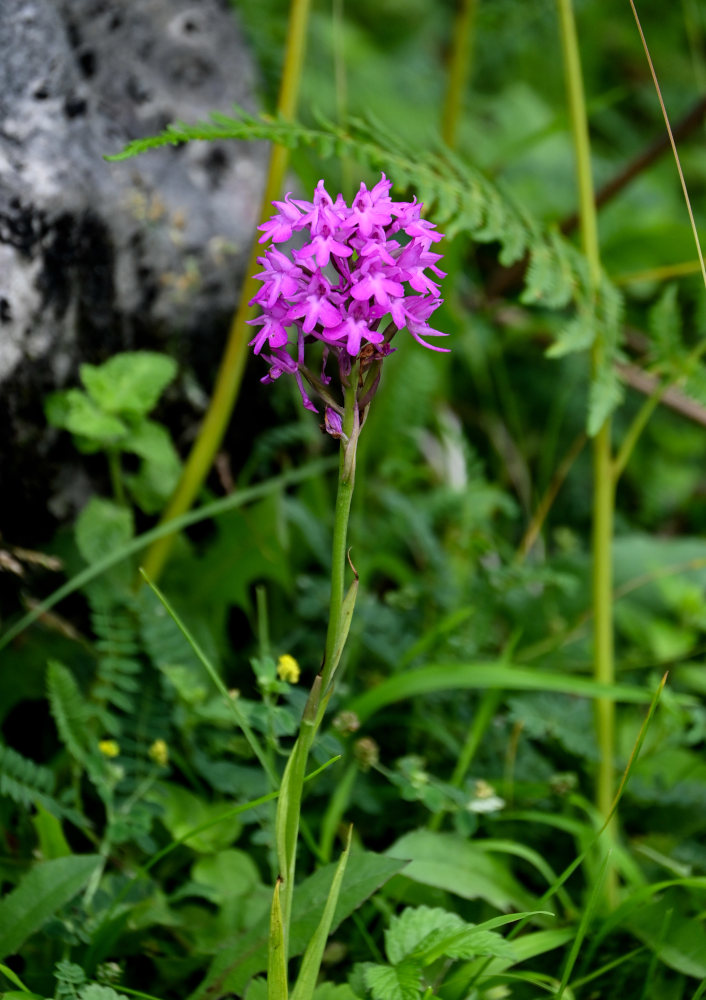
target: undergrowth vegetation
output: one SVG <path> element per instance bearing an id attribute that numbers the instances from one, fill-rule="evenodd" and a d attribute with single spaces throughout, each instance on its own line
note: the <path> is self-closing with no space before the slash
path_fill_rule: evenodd
<path id="1" fill-rule="evenodd" d="M 349 201 L 385 171 L 396 199 L 424 202 L 424 216 L 443 232 L 443 304 L 433 318 L 451 352 L 434 354 L 397 335 L 374 400 L 351 416 L 349 374 L 340 433 L 323 434 L 292 379 L 260 386 L 256 359 L 238 383 L 253 329 L 244 325 L 254 288 L 243 292 L 224 380 L 191 455 L 178 455 L 161 402 L 181 373 L 169 357 L 135 350 L 80 369 L 80 382 L 46 399 L 47 423 L 105 466 L 94 495 L 41 555 L 3 543 L 0 571 L 16 575 L 20 601 L 6 603 L 0 644 L 0 872 L 0 982 L 8 997 L 107 1000 L 136 995 L 172 1000 L 283 1000 L 502 1000 L 625 998 L 695 1000 L 706 993 L 706 551 L 703 453 L 706 430 L 706 291 L 661 113 L 629 3 L 501 0 L 364 0 L 313 4 L 231 0 L 260 66 L 262 114 L 220 108 L 207 123 L 174 123 L 160 136 L 134 140 L 116 159 L 190 141 L 267 140 L 276 148 L 267 191 L 309 200 L 320 177 Z M 675 132 L 697 221 L 706 179 L 702 146 L 705 22 L 696 2 L 638 7 Z M 230 455 L 229 475 L 198 472 L 197 451 Z M 278 89 L 300 28 L 307 36 L 307 59 Z"/>

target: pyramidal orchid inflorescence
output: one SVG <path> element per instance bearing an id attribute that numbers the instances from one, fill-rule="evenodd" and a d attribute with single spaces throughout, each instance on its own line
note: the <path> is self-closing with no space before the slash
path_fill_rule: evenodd
<path id="1" fill-rule="evenodd" d="M 260 242 L 272 241 L 259 261 L 264 269 L 256 277 L 264 284 L 250 302 L 260 306 L 263 314 L 249 322 L 260 329 L 250 343 L 271 367 L 262 382 L 272 382 L 284 373 L 295 375 L 305 408 L 318 412 L 308 393 L 312 391 L 325 403 L 325 431 L 340 438 L 344 401 L 333 393 L 327 367 L 330 359 L 336 363 L 342 386 L 346 385 L 355 366 L 359 382 L 358 407 L 361 423 L 378 383 L 382 360 L 394 350 L 390 343 L 397 332 L 406 329 L 417 342 L 434 351 L 446 350 L 425 339 L 447 335 L 430 327 L 428 319 L 441 302 L 437 279 L 446 276 L 436 265 L 442 256 L 429 248 L 443 237 L 431 222 L 421 218 L 422 205 L 416 202 L 395 202 L 390 199 L 391 182 L 384 176 L 370 191 L 362 182 L 350 208 L 340 193 L 334 202 L 320 180 L 310 203 L 287 196 L 274 204 L 278 211 L 261 226 Z M 321 373 L 317 376 L 307 363 L 306 348 L 318 342 L 323 345 Z M 305 234 L 305 244 L 286 253 L 277 248 L 299 233 Z"/>

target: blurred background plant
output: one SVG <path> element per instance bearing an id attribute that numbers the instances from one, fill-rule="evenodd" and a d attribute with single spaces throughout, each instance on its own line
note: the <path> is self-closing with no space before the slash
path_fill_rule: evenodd
<path id="1" fill-rule="evenodd" d="M 598 316 L 613 339 L 601 378 L 592 378 L 586 264 L 575 240 L 577 199 L 556 2 L 334 2 L 311 5 L 296 124 L 242 117 L 215 126 L 239 137 L 279 139 L 291 146 L 287 189 L 308 194 L 320 178 L 347 197 L 384 168 L 400 193 L 418 195 L 447 238 L 443 309 L 436 325 L 450 334 L 451 355 L 429 357 L 405 343 L 391 360 L 360 444 L 350 538 L 362 589 L 329 725 L 314 748 L 312 768 L 343 755 L 308 784 L 303 823 L 301 913 L 295 915 L 293 951 L 301 953 L 316 923 L 330 869 L 352 821 L 353 845 L 340 919 L 326 953 L 320 1000 L 411 1000 L 429 988 L 442 997 L 626 996 L 696 998 L 705 980 L 706 792 L 703 658 L 706 638 L 706 512 L 703 464 L 706 381 L 699 359 L 706 309 L 689 223 L 630 7 L 604 1 L 575 2 L 596 189 L 603 283 Z M 2 877 L 8 892 L 0 904 L 0 972 L 38 994 L 108 1000 L 123 988 L 166 998 L 242 995 L 259 1000 L 274 857 L 272 785 L 180 630 L 145 588 L 135 593 L 135 556 L 89 582 L 5 646 L 0 674 Z M 282 763 L 320 659 L 327 609 L 333 479 L 311 465 L 331 450 L 285 380 L 262 390 L 254 364 L 247 370 L 225 446 L 234 491 L 231 509 L 179 535 L 160 584 L 278 769 Z M 84 388 L 47 402 L 51 423 L 94 441 L 110 462 L 114 499 L 93 498 L 78 522 L 60 530 L 50 550 L 69 578 L 149 527 L 169 491 L 155 460 L 179 472 L 167 429 L 144 431 L 171 368 L 167 360 L 136 408 L 100 394 L 118 385 L 85 371 Z M 602 822 L 593 800 L 599 762 L 592 707 L 591 468 L 588 434 L 611 409 L 616 454 L 652 393 L 668 384 L 626 463 L 616 494 L 613 566 L 617 714 L 614 765 L 623 772 L 664 671 L 671 675 L 622 798 L 612 863 L 617 873 L 613 906 L 604 898 L 604 857 L 591 847 Z M 704 16 L 696 2 L 642 4 L 639 10 L 675 129 L 697 221 L 706 177 L 703 159 Z M 264 110 L 276 110 L 290 5 L 233 2 L 260 64 Z M 6 547 L 2 567 L 20 578 L 29 609 L 53 590 L 57 574 L 34 554 Z M 478 941 L 457 945 L 468 926 L 511 911 L 552 911 Z M 286 653 L 303 668 L 299 685 L 276 678 L 276 661 Z M 230 491 L 224 473 L 207 480 L 203 501 Z M 264 486 L 258 498 L 238 506 L 235 498 L 255 482 Z M 559 887 L 559 874 L 586 851 L 583 864 Z M 305 473 L 294 486 L 278 478 L 295 466 Z M 453 93 L 453 67 L 466 79 L 460 100 Z M 98 432 L 96 412 L 123 425 Z"/>

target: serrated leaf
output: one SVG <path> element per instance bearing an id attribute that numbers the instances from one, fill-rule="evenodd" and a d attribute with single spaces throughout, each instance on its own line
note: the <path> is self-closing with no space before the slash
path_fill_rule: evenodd
<path id="1" fill-rule="evenodd" d="M 590 385 L 587 424 L 587 431 L 590 436 L 595 436 L 608 418 L 623 399 L 623 389 L 614 366 L 605 365 Z"/>
<path id="2" fill-rule="evenodd" d="M 351 986 L 346 983 L 342 984 L 337 984 L 329 982 L 323 982 L 318 985 L 315 990 L 313 996 L 313 1000 L 356 1000 L 356 995 Z"/>
<path id="3" fill-rule="evenodd" d="M 387 852 L 391 857 L 406 858 L 410 863 L 403 874 L 405 878 L 448 891 L 466 899 L 482 898 L 498 909 L 531 908 L 531 898 L 508 870 L 504 862 L 483 849 L 482 842 L 473 842 L 461 836 L 424 830 L 417 830 L 403 836 Z"/>
<path id="4" fill-rule="evenodd" d="M 479 956 L 488 957 L 514 958 L 515 954 L 512 944 L 496 932 L 477 927 L 470 926 L 453 934 L 446 935 L 433 945 L 433 949 L 429 948 L 427 956 L 429 960 L 434 960 L 438 957 L 444 956 L 454 959 L 471 959 Z"/>
<path id="5" fill-rule="evenodd" d="M 129 509 L 111 501 L 97 497 L 92 497 L 80 513 L 76 523 L 75 532 L 77 546 L 86 563 L 91 563 L 103 558 L 108 554 L 124 545 L 131 540 L 134 534 L 133 516 Z"/>
<path id="6" fill-rule="evenodd" d="M 389 927 L 385 932 L 386 956 L 393 965 L 412 955 L 421 956 L 426 948 L 447 935 L 464 929 L 466 925 L 462 918 L 456 914 L 443 909 L 422 906 L 414 908 L 409 907 L 391 919 Z"/>
<path id="7" fill-rule="evenodd" d="M 80 377 L 92 400 L 106 413 L 134 417 L 143 416 L 153 409 L 165 388 L 176 375 L 177 367 L 176 362 L 168 356 L 154 352 L 140 351 L 119 353 L 100 366 L 84 364 L 80 368 Z"/>
<path id="8" fill-rule="evenodd" d="M 50 394 L 45 403 L 45 412 L 47 419 L 52 426 L 68 430 L 74 435 L 106 445 L 113 444 L 126 434 L 128 429 L 124 422 L 102 409 L 84 392 L 76 388 Z"/>
<path id="9" fill-rule="evenodd" d="M 421 965 L 413 960 L 407 959 L 394 966 L 380 965 L 371 963 L 366 965 L 364 970 L 365 982 L 372 995 L 373 1000 L 417 1000 L 421 991 L 422 979 Z"/>
<path id="10" fill-rule="evenodd" d="M 553 344 L 547 349 L 546 356 L 550 358 L 559 358 L 568 354 L 588 349 L 593 343 L 595 339 L 595 328 L 591 316 L 587 314 L 579 314 L 564 327 Z"/>
<path id="11" fill-rule="evenodd" d="M 29 937 L 40 929 L 46 921 L 75 896 L 86 883 L 98 865 L 104 862 L 99 855 L 76 855 L 42 862 L 28 872 L 17 887 L 0 901 L 0 957 L 15 954 Z"/>
<path id="12" fill-rule="evenodd" d="M 672 363 L 681 352 L 682 342 L 682 319 L 677 297 L 678 293 L 677 285 L 673 283 L 666 287 L 657 301 L 650 310 L 648 324 L 654 347 L 653 354 L 656 360 Z"/>
<path id="13" fill-rule="evenodd" d="M 179 466 L 179 458 L 168 430 L 161 424 L 149 419 L 143 419 L 131 429 L 121 444 L 121 450 L 131 452 L 151 462 L 164 467 Z"/>
<path id="14" fill-rule="evenodd" d="M 111 987 L 102 985 L 95 983 L 90 983 L 80 988 L 78 995 L 80 1000 L 129 1000 L 125 994 L 119 993 Z"/>

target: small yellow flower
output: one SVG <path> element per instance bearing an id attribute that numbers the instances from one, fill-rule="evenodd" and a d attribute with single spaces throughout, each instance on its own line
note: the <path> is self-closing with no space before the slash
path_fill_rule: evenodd
<path id="1" fill-rule="evenodd" d="M 150 747 L 148 753 L 149 757 L 160 766 L 163 767 L 167 766 L 169 759 L 169 751 L 167 743 L 162 739 L 156 739 Z"/>
<path id="2" fill-rule="evenodd" d="M 115 740 L 107 739 L 109 740 L 103 740 L 98 743 L 98 749 L 103 755 L 109 758 L 114 758 L 118 756 L 120 752 L 120 748 L 118 744 Z"/>
<path id="3" fill-rule="evenodd" d="M 299 680 L 301 672 L 299 665 L 295 658 L 288 654 L 284 654 L 278 658 L 277 673 L 280 679 L 289 683 L 296 684 Z"/>

